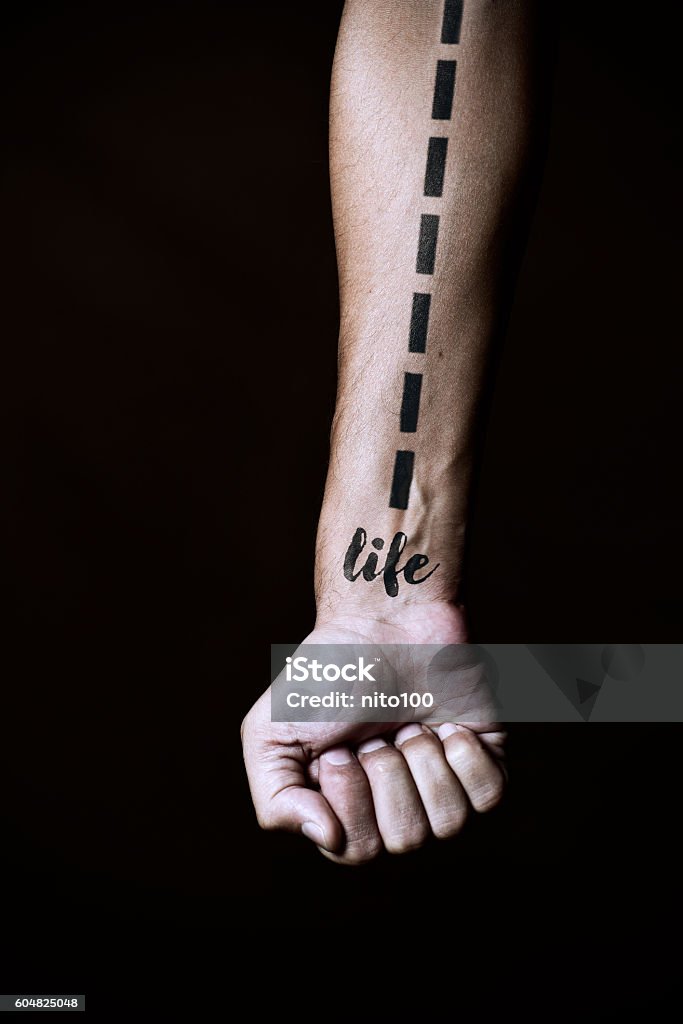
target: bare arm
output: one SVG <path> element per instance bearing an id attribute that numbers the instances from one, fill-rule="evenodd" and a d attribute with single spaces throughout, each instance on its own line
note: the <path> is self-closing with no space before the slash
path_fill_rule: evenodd
<path id="1" fill-rule="evenodd" d="M 339 36 L 332 86 L 331 119 L 331 176 L 341 295 L 340 375 L 328 481 L 319 530 L 317 576 L 318 613 L 323 620 L 370 606 L 397 617 L 407 604 L 458 601 L 475 446 L 474 437 L 479 403 L 523 204 L 534 111 L 534 4 L 520 0 L 465 0 L 456 43 L 441 43 L 445 13 L 457 21 L 458 5 L 418 0 L 396 3 L 348 0 Z M 397 595 L 390 599 L 383 580 L 350 582 L 341 571 L 349 544 L 358 526 L 367 532 L 367 543 L 353 570 L 360 570 L 377 536 L 384 541 L 379 568 L 397 531 L 408 537 L 399 565 L 418 552 L 430 559 L 409 584 L 399 573 Z"/>
<path id="2" fill-rule="evenodd" d="M 476 427 L 494 339 L 525 220 L 527 171 L 536 128 L 537 70 L 543 62 L 536 35 L 536 2 L 526 0 L 347 0 L 334 64 L 331 111 L 331 176 L 341 295 L 340 372 L 328 477 L 318 536 L 316 574 L 317 624 L 307 644 L 457 644 L 467 637 L 461 598 L 464 547 L 476 446 Z M 348 864 L 366 860 L 384 848 L 397 853 L 417 847 L 431 834 L 444 838 L 457 834 L 469 812 L 489 810 L 503 792 L 502 734 L 495 724 L 454 718 L 436 732 L 417 722 L 407 726 L 342 723 L 272 723 L 267 692 L 244 722 L 245 758 L 258 819 L 264 827 L 300 830 L 330 855 Z"/>

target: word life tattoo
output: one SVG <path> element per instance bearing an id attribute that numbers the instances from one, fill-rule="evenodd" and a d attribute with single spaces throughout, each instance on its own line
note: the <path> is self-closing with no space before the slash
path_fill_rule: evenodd
<path id="1" fill-rule="evenodd" d="M 374 551 L 369 553 L 361 569 L 356 569 L 358 560 L 367 543 L 367 532 L 360 526 L 356 531 L 346 553 L 344 561 L 344 576 L 353 583 L 361 574 L 368 583 L 382 575 L 387 596 L 394 597 L 398 596 L 399 584 L 398 576 L 402 575 L 408 584 L 419 584 L 425 582 L 435 571 L 439 563 L 418 579 L 415 574 L 429 565 L 429 557 L 423 554 L 413 554 L 402 567 L 397 564 L 408 541 L 407 535 L 401 532 L 396 533 L 389 548 L 384 566 L 378 570 L 379 555 Z M 384 548 L 384 540 L 378 537 L 372 540 L 373 547 L 380 551 Z"/>
<path id="2" fill-rule="evenodd" d="M 344 559 L 344 576 L 353 583 L 360 575 L 368 582 L 382 575 L 387 596 L 397 597 L 400 574 L 408 584 L 420 584 L 431 577 L 439 563 L 418 579 L 415 574 L 429 564 L 429 557 L 423 554 L 414 554 L 401 569 L 398 565 L 399 558 L 408 541 L 405 533 L 397 532 L 391 542 L 384 567 L 377 572 L 379 556 L 371 551 L 360 571 L 356 571 L 356 563 L 367 542 L 367 533 L 360 526 L 355 533 Z M 449 122 L 452 116 L 457 64 L 456 59 L 437 59 L 431 117 L 435 122 Z M 423 193 L 427 198 L 442 198 L 449 138 L 445 133 L 429 137 Z M 435 269 L 440 216 L 424 212 L 420 218 L 416 260 L 416 274 L 432 277 Z M 407 511 L 414 469 L 415 451 L 402 448 L 396 451 L 389 502 L 389 508 Z M 422 355 L 426 354 L 432 293 L 428 291 L 413 292 L 407 351 Z M 423 380 L 423 373 L 405 372 L 400 415 L 400 433 L 414 435 L 417 431 Z M 448 46 L 459 45 L 464 2 L 460 0 L 445 0 L 441 27 L 440 44 Z M 371 543 L 380 552 L 384 546 L 384 539 L 377 537 Z"/>

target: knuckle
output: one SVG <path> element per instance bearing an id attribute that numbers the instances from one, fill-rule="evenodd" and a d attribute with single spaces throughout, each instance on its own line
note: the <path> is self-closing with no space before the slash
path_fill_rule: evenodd
<path id="1" fill-rule="evenodd" d="M 430 830 L 426 824 L 419 823 L 408 826 L 394 832 L 386 838 L 384 844 L 388 852 L 394 854 L 399 854 L 408 853 L 416 850 L 423 846 L 429 837 Z"/>
<path id="2" fill-rule="evenodd" d="M 360 766 L 358 765 L 349 768 L 345 767 L 340 770 L 340 774 L 335 781 L 338 787 L 341 788 L 346 795 L 347 799 L 356 803 L 360 802 L 364 804 L 368 796 L 368 783 L 367 778 Z"/>
<path id="3" fill-rule="evenodd" d="M 436 838 L 441 840 L 445 840 L 453 838 L 461 832 L 465 824 L 467 816 L 467 811 L 459 808 L 453 810 L 450 814 L 439 818 L 432 823 L 432 831 Z"/>
<path id="4" fill-rule="evenodd" d="M 406 757 L 413 763 L 422 764 L 432 759 L 435 754 L 439 751 L 438 741 L 433 737 L 425 735 L 412 738 L 407 741 L 402 745 L 402 749 Z"/>
<path id="5" fill-rule="evenodd" d="M 367 863 L 377 858 L 383 849 L 383 844 L 378 835 L 377 837 L 361 842 L 354 843 L 347 848 L 344 857 L 344 862 L 354 866 Z"/>
<path id="6" fill-rule="evenodd" d="M 396 837 L 391 839 L 384 843 L 388 853 L 398 855 L 414 852 L 422 847 L 426 841 L 426 836 L 418 838 Z"/>
<path id="7" fill-rule="evenodd" d="M 482 752 L 477 740 L 473 737 L 457 734 L 447 741 L 444 748 L 447 762 L 456 773 L 464 770 L 470 773 L 476 765 L 480 763 Z"/>
<path id="8" fill-rule="evenodd" d="M 402 760 L 402 755 L 394 747 L 384 747 L 365 756 L 369 758 L 367 767 L 369 771 L 375 772 L 381 775 L 395 770 Z"/>
<path id="9" fill-rule="evenodd" d="M 368 859 L 380 852 L 383 846 L 380 834 L 375 824 L 366 821 L 365 823 L 346 826 L 346 853 L 350 856 Z"/>
<path id="10" fill-rule="evenodd" d="M 475 809 L 479 813 L 485 813 L 493 809 L 500 803 L 503 796 L 504 788 L 502 777 L 499 780 L 491 781 L 474 791 L 471 797 L 471 801 Z"/>
<path id="11" fill-rule="evenodd" d="M 468 730 L 462 730 L 449 737 L 446 741 L 446 745 L 452 749 L 463 752 L 478 751 L 480 747 L 479 741 L 475 735 Z"/>

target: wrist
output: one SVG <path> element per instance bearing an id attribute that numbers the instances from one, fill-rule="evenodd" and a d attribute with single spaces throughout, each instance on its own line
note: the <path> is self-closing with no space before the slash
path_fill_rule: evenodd
<path id="1" fill-rule="evenodd" d="M 353 601 L 331 601 L 326 593 L 318 603 L 315 631 L 319 636 L 329 630 L 331 636 L 338 637 L 340 628 L 358 636 L 368 635 L 368 641 L 401 644 L 465 643 L 468 639 L 468 628 L 465 608 L 455 602 L 436 600 L 394 602 L 390 605 L 386 602 L 379 603 L 368 600 Z"/>

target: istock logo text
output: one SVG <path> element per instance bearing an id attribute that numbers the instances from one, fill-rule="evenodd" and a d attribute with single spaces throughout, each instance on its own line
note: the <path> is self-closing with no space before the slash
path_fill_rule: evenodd
<path id="1" fill-rule="evenodd" d="M 342 666 L 334 664 L 324 664 L 316 660 L 310 660 L 304 656 L 299 656 L 295 658 L 287 657 L 286 662 L 286 678 L 288 682 L 303 682 L 311 679 L 315 681 L 335 681 L 341 678 L 347 681 L 376 681 L 372 673 L 373 665 L 366 665 L 364 660 L 361 656 L 356 663 L 348 663 Z"/>

